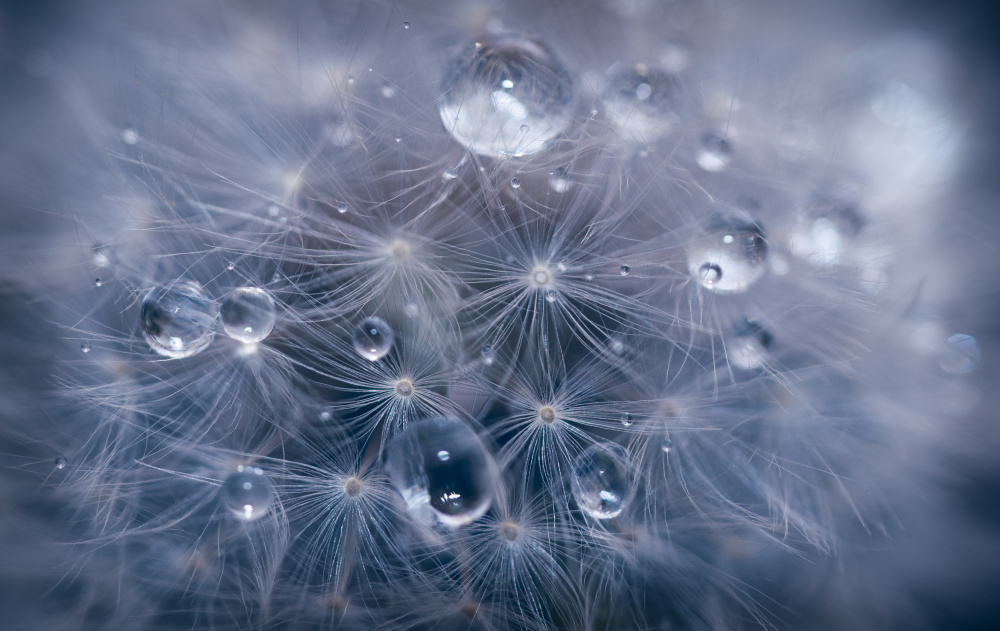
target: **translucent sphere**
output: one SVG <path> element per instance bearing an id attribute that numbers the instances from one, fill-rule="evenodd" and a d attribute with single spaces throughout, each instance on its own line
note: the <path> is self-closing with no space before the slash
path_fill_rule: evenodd
<path id="1" fill-rule="evenodd" d="M 421 420 L 410 424 L 390 442 L 387 453 L 386 468 L 393 485 L 402 496 L 411 512 L 420 519 L 428 523 L 439 522 L 448 526 L 457 527 L 470 523 L 483 515 L 489 509 L 497 484 L 497 475 L 491 456 L 473 430 L 457 419 L 441 417 Z"/>
<path id="2" fill-rule="evenodd" d="M 447 65 L 442 82 L 444 94 L 439 111 L 444 126 L 456 141 L 475 153 L 486 156 L 524 156 L 538 152 L 570 125 L 573 96 L 573 86 L 570 77 L 549 47 L 538 39 L 515 32 L 485 34 L 465 49 Z"/>
<path id="3" fill-rule="evenodd" d="M 735 369 L 745 371 L 752 371 L 763 367 L 769 358 L 769 349 L 772 342 L 772 335 L 758 323 L 744 318 L 735 328 L 734 334 L 728 342 L 726 348 L 729 364 Z"/>
<path id="4" fill-rule="evenodd" d="M 233 290 L 224 299 L 220 310 L 222 323 L 225 333 L 230 337 L 246 343 L 254 343 L 262 341 L 272 332 L 276 319 L 276 312 L 274 300 L 266 290 L 253 287 L 242 287 Z"/>
<path id="5" fill-rule="evenodd" d="M 630 67 L 618 65 L 612 67 L 608 73 L 607 83 L 601 96 L 608 117 L 619 129 L 622 140 L 629 143 L 644 144 L 658 139 L 670 133 L 679 123 L 678 107 L 679 83 L 675 76 L 655 69 L 651 69 L 642 64 Z"/>
<path id="6" fill-rule="evenodd" d="M 205 349 L 214 337 L 214 328 L 218 315 L 218 305 L 200 284 L 192 281 L 177 281 L 167 285 L 155 288 L 146 295 L 141 304 L 141 321 L 145 338 L 150 347 L 158 354 L 173 358 L 189 357 Z"/>
<path id="7" fill-rule="evenodd" d="M 709 226 L 709 235 L 697 240 L 688 252 L 688 268 L 694 280 L 704 287 L 720 294 L 734 294 L 744 292 L 766 272 L 767 244 L 760 228 L 752 223 L 729 217 L 717 217 Z"/>
<path id="8" fill-rule="evenodd" d="M 609 519 L 618 516 L 628 503 L 631 486 L 630 455 L 620 446 L 613 443 L 601 443 L 589 447 L 577 456 L 573 464 L 571 481 L 572 491 L 577 503 L 582 510 L 595 519 Z"/>
<path id="9" fill-rule="evenodd" d="M 364 319 L 354 330 L 353 343 L 356 352 L 363 357 L 372 361 L 376 361 L 388 354 L 394 341 L 394 333 L 391 327 L 382 319 L 376 316 L 372 316 Z"/>
<path id="10" fill-rule="evenodd" d="M 275 490 L 273 484 L 260 468 L 241 465 L 228 476 L 222 485 L 221 498 L 223 505 L 229 512 L 242 521 L 249 522 L 254 521 L 264 516 L 271 508 L 275 499 Z"/>

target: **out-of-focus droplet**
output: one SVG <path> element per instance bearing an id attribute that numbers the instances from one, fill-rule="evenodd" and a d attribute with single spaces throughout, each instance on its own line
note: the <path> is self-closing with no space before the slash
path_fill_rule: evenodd
<path id="1" fill-rule="evenodd" d="M 675 76 L 657 69 L 649 68 L 643 64 L 632 66 L 615 65 L 608 73 L 607 83 L 601 96 L 608 118 L 618 127 L 621 139 L 627 143 L 644 144 L 652 142 L 670 133 L 679 124 L 679 82 Z"/>
<path id="2" fill-rule="evenodd" d="M 709 225 L 707 236 L 696 240 L 688 251 L 688 267 L 693 278 L 703 287 L 721 294 L 743 293 L 766 272 L 767 244 L 762 231 L 756 224 L 731 217 L 716 216 Z"/>
<path id="3" fill-rule="evenodd" d="M 504 31 L 494 34 L 485 34 L 474 44 L 467 47 L 447 65 L 442 82 L 444 93 L 439 110 L 445 128 L 457 142 L 477 154 L 494 157 L 531 155 L 538 152 L 570 125 L 573 97 L 573 86 L 570 77 L 549 47 L 541 40 L 514 32 Z"/>
<path id="4" fill-rule="evenodd" d="M 973 336 L 966 334 L 954 334 L 947 339 L 947 344 L 940 355 L 939 364 L 944 371 L 950 374 L 968 374 L 976 369 L 982 358 L 981 350 L 977 341 Z"/>

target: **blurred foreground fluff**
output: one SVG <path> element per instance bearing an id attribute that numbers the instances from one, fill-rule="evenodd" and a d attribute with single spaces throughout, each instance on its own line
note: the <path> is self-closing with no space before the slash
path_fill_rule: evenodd
<path id="1" fill-rule="evenodd" d="M 980 342 L 947 320 L 962 271 L 946 229 L 966 131 L 953 102 L 951 57 L 923 35 L 872 31 L 798 9 L 795 15 L 742 3 L 611 1 L 596 4 L 390 3 L 129 3 L 66 7 L 65 25 L 26 41 L 19 95 L 4 108 L 4 214 L 15 216 L 4 246 L 5 404 L 4 614 L 17 629 L 596 629 L 889 628 L 919 628 L 922 616 L 888 550 L 916 515 L 927 521 L 943 506 L 927 482 L 941 476 L 938 462 L 978 403 Z"/>

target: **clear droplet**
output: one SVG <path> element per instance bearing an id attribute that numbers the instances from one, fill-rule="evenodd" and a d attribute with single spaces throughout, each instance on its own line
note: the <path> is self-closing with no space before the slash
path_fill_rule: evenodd
<path id="1" fill-rule="evenodd" d="M 607 84 L 602 93 L 602 99 L 608 118 L 618 127 L 621 138 L 627 143 L 642 144 L 652 142 L 670 133 L 679 124 L 680 86 L 678 79 L 673 75 L 659 70 L 648 68 L 642 64 L 631 66 L 615 65 L 608 72 Z"/>
<path id="2" fill-rule="evenodd" d="M 458 178 L 458 173 L 457 169 L 449 167 L 444 170 L 442 174 L 442 180 L 449 181 Z"/>
<path id="3" fill-rule="evenodd" d="M 521 182 L 520 178 L 516 177 L 513 177 L 510 182 L 512 188 L 517 189 L 521 186 Z"/>
<path id="4" fill-rule="evenodd" d="M 95 286 L 97 287 L 101 287 L 104 283 L 103 279 L 99 277 L 95 279 Z"/>
<path id="5" fill-rule="evenodd" d="M 363 357 L 372 361 L 376 361 L 388 354 L 394 341 L 394 332 L 387 322 L 375 315 L 364 319 L 354 330 L 353 341 L 355 350 Z"/>
<path id="6" fill-rule="evenodd" d="M 732 146 L 728 141 L 717 134 L 713 133 L 708 133 L 703 136 L 701 140 L 701 147 L 697 155 L 696 160 L 699 166 L 704 170 L 710 172 L 719 172 L 726 168 L 730 160 L 732 152 Z"/>
<path id="7" fill-rule="evenodd" d="M 241 287 L 231 291 L 222 302 L 221 311 L 221 319 L 225 333 L 232 338 L 247 343 L 257 343 L 266 338 L 273 330 L 276 320 L 276 312 L 275 303 L 269 292 L 263 289 L 254 287 Z"/>
<path id="8" fill-rule="evenodd" d="M 729 363 L 733 368 L 745 371 L 757 370 L 765 365 L 769 358 L 769 349 L 772 342 L 772 335 L 758 323 L 748 319 L 744 319 L 735 326 L 734 334 L 727 344 L 726 350 Z"/>
<path id="9" fill-rule="evenodd" d="M 456 419 L 442 417 L 421 420 L 410 424 L 392 439 L 387 449 L 386 468 L 393 485 L 405 500 L 408 508 L 417 518 L 429 523 L 439 522 L 448 526 L 457 527 L 470 523 L 483 515 L 489 508 L 498 483 L 496 470 L 492 458 L 479 438 L 467 425 Z"/>
<path id="10" fill-rule="evenodd" d="M 331 412 L 324 410 L 319 415 L 319 419 L 324 422 L 327 422 L 331 420 L 332 416 Z"/>
<path id="11" fill-rule="evenodd" d="M 555 290 L 550 289 L 545 292 L 545 298 L 548 302 L 553 303 L 556 301 L 558 296 Z"/>
<path id="12" fill-rule="evenodd" d="M 672 450 L 673 446 L 673 441 L 666 437 L 661 444 L 661 449 L 664 454 L 668 453 Z"/>
<path id="13" fill-rule="evenodd" d="M 227 264 L 227 270 L 232 271 L 235 269 L 235 263 L 231 262 Z"/>
<path id="14" fill-rule="evenodd" d="M 83 342 L 80 346 L 82 352 L 84 353 L 88 353 L 92 350 L 92 346 L 90 342 Z"/>
<path id="15" fill-rule="evenodd" d="M 630 266 L 623 264 L 619 267 L 620 276 L 627 276 L 629 275 L 631 270 Z"/>
<path id="16" fill-rule="evenodd" d="M 950 374 L 968 374 L 975 370 L 982 358 L 980 347 L 976 339 L 970 335 L 964 334 L 954 334 L 947 339 L 947 345 L 939 358 L 939 364 L 944 371 Z"/>
<path id="17" fill-rule="evenodd" d="M 403 28 L 405 29 L 409 29 L 410 27 L 410 23 L 405 21 L 404 23 L 403 21 Z"/>
<path id="18" fill-rule="evenodd" d="M 232 515 L 244 522 L 250 522 L 262 518 L 271 508 L 275 499 L 275 490 L 273 484 L 260 468 L 247 465 L 241 465 L 227 477 L 222 486 L 221 495 L 222 504 Z"/>
<path id="19" fill-rule="evenodd" d="M 214 329 L 218 314 L 218 305 L 201 285 L 192 281 L 176 281 L 167 285 L 155 288 L 148 293 L 142 301 L 140 318 L 145 339 L 152 349 L 159 354 L 173 358 L 182 358 L 192 356 L 205 349 L 214 337 Z"/>
<path id="20" fill-rule="evenodd" d="M 620 446 L 613 443 L 601 443 L 589 447 L 576 457 L 573 464 L 571 481 L 572 491 L 578 505 L 587 514 L 596 519 L 609 519 L 618 516 L 628 503 L 631 486 L 630 455 Z"/>
<path id="21" fill-rule="evenodd" d="M 442 82 L 444 94 L 439 110 L 443 125 L 456 141 L 477 154 L 488 156 L 523 156 L 537 153 L 570 125 L 574 90 L 569 75 L 547 44 L 535 38 L 509 31 L 494 34 L 484 34 L 447 65 Z"/>
<path id="22" fill-rule="evenodd" d="M 621 424 L 625 427 L 630 427 L 634 424 L 634 420 L 633 415 L 627 412 L 623 412 L 621 416 Z"/>
<path id="23" fill-rule="evenodd" d="M 348 208 L 348 204 L 344 201 L 340 201 L 337 205 L 337 209 L 338 213 L 343 214 L 347 212 Z"/>
<path id="24" fill-rule="evenodd" d="M 572 181 L 567 168 L 565 167 L 560 167 L 550 172 L 548 183 L 549 187 L 556 193 L 565 193 L 569 188 Z"/>
<path id="25" fill-rule="evenodd" d="M 696 241 L 688 252 L 688 268 L 693 277 L 701 286 L 721 294 L 743 293 L 766 272 L 767 243 L 760 227 L 753 223 L 730 217 L 716 216 L 708 226 L 708 235 Z"/>
<path id="26" fill-rule="evenodd" d="M 494 348 L 489 344 L 485 344 L 482 349 L 481 354 L 485 365 L 490 366 L 495 362 L 496 357 L 496 353 Z"/>
<path id="27" fill-rule="evenodd" d="M 67 465 L 67 460 L 64 456 L 60 456 L 54 459 L 54 465 L 56 469 L 60 470 L 64 469 Z"/>

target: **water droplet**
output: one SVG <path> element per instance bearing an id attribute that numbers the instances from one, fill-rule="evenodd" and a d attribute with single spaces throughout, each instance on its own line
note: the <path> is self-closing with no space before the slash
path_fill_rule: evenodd
<path id="1" fill-rule="evenodd" d="M 510 182 L 512 188 L 517 189 L 521 186 L 521 182 L 520 178 L 516 177 L 513 177 Z"/>
<path id="2" fill-rule="evenodd" d="M 625 427 L 629 427 L 634 424 L 634 420 L 633 415 L 627 412 L 623 412 L 621 416 L 621 424 Z"/>
<path id="3" fill-rule="evenodd" d="M 978 341 L 973 337 L 966 334 L 954 334 L 947 339 L 947 345 L 939 358 L 939 364 L 944 371 L 950 374 L 968 374 L 975 370 L 981 360 L 982 356 Z"/>
<path id="4" fill-rule="evenodd" d="M 342 201 L 337 203 L 337 209 L 338 213 L 342 214 L 346 213 L 348 209 L 348 205 L 346 202 Z"/>
<path id="5" fill-rule="evenodd" d="M 640 65 L 630 67 L 617 64 L 609 70 L 607 83 L 601 96 L 608 118 L 618 127 L 622 139 L 626 142 L 636 144 L 650 143 L 670 133 L 679 124 L 680 86 L 676 76 Z"/>
<path id="6" fill-rule="evenodd" d="M 729 217 L 716 216 L 708 226 L 708 235 L 696 241 L 688 252 L 688 265 L 690 273 L 700 285 L 717 293 L 728 294 L 744 292 L 766 272 L 767 245 L 761 229 L 754 223 Z"/>
<path id="7" fill-rule="evenodd" d="M 92 346 L 90 342 L 83 342 L 80 346 L 82 352 L 84 353 L 88 353 L 92 350 Z"/>
<path id="8" fill-rule="evenodd" d="M 347 79 L 347 83 L 350 85 L 353 85 L 355 81 L 355 79 L 352 75 L 348 75 Z"/>
<path id="9" fill-rule="evenodd" d="M 588 272 L 584 275 L 584 279 L 589 282 L 594 280 L 594 276 L 593 274 Z"/>
<path id="10" fill-rule="evenodd" d="M 582 510 L 595 519 L 609 519 L 618 516 L 626 506 L 631 488 L 630 456 L 620 445 L 612 443 L 603 443 L 590 446 L 578 455 L 573 464 L 571 481 L 572 491 L 577 503 Z"/>
<path id="11" fill-rule="evenodd" d="M 485 344 L 482 349 L 481 354 L 485 365 L 490 366 L 493 364 L 496 358 L 496 354 L 494 348 L 489 344 Z"/>
<path id="12" fill-rule="evenodd" d="M 498 483 L 496 471 L 490 455 L 476 434 L 466 425 L 457 419 L 445 418 L 432 418 L 411 423 L 391 440 L 387 450 L 386 469 L 393 485 L 404 499 L 409 510 L 418 518 L 431 523 L 437 521 L 452 527 L 462 526 L 479 518 L 488 510 Z"/>
<path id="13" fill-rule="evenodd" d="M 176 281 L 167 285 L 155 288 L 148 293 L 142 301 L 140 318 L 145 339 L 151 348 L 158 354 L 173 358 L 182 358 L 192 356 L 205 349 L 214 337 L 214 328 L 218 315 L 218 305 L 201 285 L 192 281 Z"/>
<path id="14" fill-rule="evenodd" d="M 415 319 L 419 314 L 419 307 L 417 303 L 413 302 L 408 302 L 404 307 L 404 311 L 405 315 L 411 319 Z"/>
<path id="15" fill-rule="evenodd" d="M 744 319 L 737 324 L 733 335 L 726 347 L 727 356 L 730 365 L 739 370 L 748 371 L 756 370 L 764 366 L 769 358 L 769 349 L 772 342 L 772 335 L 758 323 L 748 319 Z"/>
<path id="16" fill-rule="evenodd" d="M 331 420 L 332 416 L 332 415 L 329 411 L 323 410 L 319 415 L 319 419 L 324 422 L 327 422 Z"/>
<path id="17" fill-rule="evenodd" d="M 54 459 L 54 465 L 56 469 L 60 470 L 64 469 L 67 465 L 67 460 L 64 456 L 60 456 Z"/>
<path id="18" fill-rule="evenodd" d="M 564 258 L 557 263 L 557 268 L 560 273 L 565 273 L 568 269 L 568 259 Z"/>
<path id="19" fill-rule="evenodd" d="M 668 453 L 672 450 L 673 446 L 673 442 L 669 438 L 665 438 L 661 444 L 661 449 L 664 454 Z"/>
<path id="20" fill-rule="evenodd" d="M 449 167 L 444 170 L 442 174 L 442 180 L 449 181 L 458 178 L 458 173 L 457 169 Z"/>
<path id="21" fill-rule="evenodd" d="M 718 172 L 723 170 L 728 165 L 732 152 L 731 144 L 725 139 L 714 133 L 707 133 L 702 138 L 702 147 L 697 155 L 696 161 L 700 167 L 706 171 L 713 172 Z"/>
<path id="22" fill-rule="evenodd" d="M 227 270 L 232 271 L 235 269 L 235 263 L 231 262 L 227 264 Z"/>
<path id="23" fill-rule="evenodd" d="M 276 310 L 274 300 L 266 290 L 254 287 L 241 287 L 231 291 L 224 299 L 221 308 L 221 319 L 225 333 L 232 338 L 247 343 L 257 343 L 266 338 L 273 330 L 276 320 Z"/>
<path id="24" fill-rule="evenodd" d="M 622 356 L 625 352 L 626 348 L 623 342 L 619 340 L 612 340 L 609 345 L 610 349 L 612 353 L 618 356 Z"/>
<path id="25" fill-rule="evenodd" d="M 363 357 L 372 361 L 379 360 L 389 353 L 394 341 L 394 332 L 387 322 L 375 315 L 364 319 L 354 330 L 353 341 L 355 350 Z"/>
<path id="26" fill-rule="evenodd" d="M 619 267 L 620 276 L 628 276 L 631 270 L 630 266 L 623 264 Z"/>
<path id="27" fill-rule="evenodd" d="M 260 468 L 241 465 L 227 477 L 222 486 L 221 495 L 222 504 L 230 513 L 240 520 L 246 522 L 254 521 L 264 516 L 271 508 L 275 499 L 275 490 L 273 484 Z"/>
<path id="28" fill-rule="evenodd" d="M 563 193 L 567 191 L 571 184 L 571 178 L 566 167 L 561 167 L 550 172 L 548 183 L 550 188 L 556 193 Z"/>
<path id="29" fill-rule="evenodd" d="M 98 277 L 98 278 L 95 279 L 95 286 L 97 287 L 101 287 L 104 283 L 103 279 Z"/>
<path id="30" fill-rule="evenodd" d="M 447 65 L 442 82 L 444 94 L 439 110 L 443 125 L 456 141 L 477 154 L 489 156 L 525 156 L 541 151 L 571 123 L 573 88 L 569 75 L 546 43 L 532 37 L 508 31 L 495 34 L 485 34 Z"/>
<path id="31" fill-rule="evenodd" d="M 548 302 L 553 303 L 557 300 L 557 291 L 549 289 L 545 293 L 545 298 Z"/>
<path id="32" fill-rule="evenodd" d="M 384 84 L 380 91 L 383 98 L 390 99 L 394 97 L 396 93 L 395 87 L 389 84 Z"/>
<path id="33" fill-rule="evenodd" d="M 135 145 L 140 141 L 140 136 L 137 131 L 133 128 L 127 128 L 122 131 L 121 137 L 123 142 L 129 145 Z"/>
<path id="34" fill-rule="evenodd" d="M 408 29 L 410 28 L 410 24 L 408 21 L 404 21 L 403 23 L 403 27 L 404 29 Z"/>

